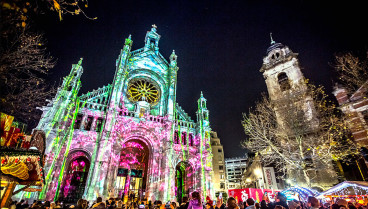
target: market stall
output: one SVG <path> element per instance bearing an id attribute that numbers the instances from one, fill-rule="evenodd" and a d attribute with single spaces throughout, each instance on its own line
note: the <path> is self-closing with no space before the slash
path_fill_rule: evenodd
<path id="1" fill-rule="evenodd" d="M 286 195 L 288 201 L 295 199 L 297 200 L 306 201 L 309 195 L 310 196 L 315 196 L 319 195 L 319 192 L 315 190 L 303 187 L 295 186 L 286 189 L 280 192 Z"/>
<path id="2" fill-rule="evenodd" d="M 13 117 L 3 113 L 1 113 L 1 121 L 0 126 L 1 140 L 0 153 L 1 167 L 0 171 L 1 177 L 1 208 L 7 208 L 13 196 L 22 191 L 31 192 L 39 191 L 42 187 L 44 178 L 43 170 L 44 162 L 45 138 L 44 132 L 35 130 L 32 135 L 26 135 L 23 131 L 17 124 L 13 122 Z"/>
<path id="3" fill-rule="evenodd" d="M 336 202 L 337 199 L 344 199 L 355 204 L 355 203 L 366 204 L 368 203 L 368 182 L 364 181 L 345 181 L 341 183 L 340 183 L 321 193 L 317 196 L 317 198 L 327 202 Z"/>

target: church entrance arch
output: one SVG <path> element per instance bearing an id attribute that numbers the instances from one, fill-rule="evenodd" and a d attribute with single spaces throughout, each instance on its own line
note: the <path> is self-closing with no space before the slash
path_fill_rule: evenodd
<path id="1" fill-rule="evenodd" d="M 144 142 L 139 139 L 133 139 L 128 141 L 123 144 L 120 156 L 117 177 L 117 184 L 118 192 L 119 197 L 124 199 L 125 202 L 129 200 L 134 201 L 143 199 L 146 191 L 147 173 L 148 171 L 149 153 L 150 155 L 148 146 Z"/>
<path id="2" fill-rule="evenodd" d="M 193 192 L 194 180 L 194 172 L 192 166 L 187 162 L 181 161 L 183 162 L 178 163 L 176 167 L 175 178 L 175 194 L 178 202 L 181 204 L 183 199 L 185 196 L 189 198 L 189 193 Z"/>
<path id="3" fill-rule="evenodd" d="M 67 165 L 67 171 L 64 178 L 62 186 L 60 190 L 60 194 L 59 199 L 66 203 L 73 203 L 78 201 L 78 199 L 82 198 L 85 189 L 86 183 L 87 178 L 90 166 L 90 161 L 84 152 L 77 152 L 73 153 Z"/>

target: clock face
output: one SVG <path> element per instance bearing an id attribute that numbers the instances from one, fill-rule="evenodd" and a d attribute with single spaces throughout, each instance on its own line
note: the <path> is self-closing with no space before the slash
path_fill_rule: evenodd
<path id="1" fill-rule="evenodd" d="M 128 87 L 127 94 L 130 101 L 135 102 L 141 101 L 145 101 L 152 105 L 156 105 L 158 102 L 160 98 L 160 89 L 158 85 L 154 82 L 151 80 L 143 78 L 135 78 L 137 79 L 133 79 L 129 82 Z"/>

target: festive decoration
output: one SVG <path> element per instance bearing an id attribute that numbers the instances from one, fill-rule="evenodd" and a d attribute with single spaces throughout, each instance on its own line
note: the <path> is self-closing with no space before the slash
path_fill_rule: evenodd
<path id="1" fill-rule="evenodd" d="M 296 186 L 285 189 L 286 190 L 281 191 L 281 193 L 285 194 L 288 200 L 292 200 L 295 199 L 299 201 L 301 200 L 303 201 L 307 201 L 308 196 L 315 196 L 319 195 L 319 192 L 315 190 L 307 188 Z"/>
<path id="2" fill-rule="evenodd" d="M 330 196 L 331 197 L 344 197 L 361 196 L 368 197 L 368 183 L 364 181 L 345 181 L 341 183 L 340 183 L 329 189 L 321 193 L 317 196 L 317 198 L 321 198 Z"/>
<path id="3" fill-rule="evenodd" d="M 280 192 L 280 190 L 266 189 L 247 188 L 244 189 L 230 189 L 228 192 L 230 196 L 235 198 L 239 201 L 245 202 L 248 198 L 252 198 L 253 199 L 257 202 L 259 203 L 262 201 L 262 197 L 266 191 L 268 196 L 271 201 L 274 201 L 276 192 Z"/>

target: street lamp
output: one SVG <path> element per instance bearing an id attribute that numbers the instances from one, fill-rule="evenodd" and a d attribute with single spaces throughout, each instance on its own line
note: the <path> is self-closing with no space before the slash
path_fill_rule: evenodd
<path id="1" fill-rule="evenodd" d="M 261 185 L 260 180 L 261 180 L 263 175 L 262 170 L 261 168 L 256 168 L 254 171 L 254 173 L 256 177 L 256 188 L 258 183 L 259 188 L 261 188 Z"/>
<path id="2" fill-rule="evenodd" d="M 260 168 L 256 168 L 254 171 L 254 173 L 257 177 L 258 178 L 262 177 L 262 170 Z"/>

